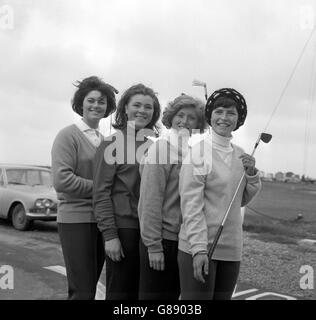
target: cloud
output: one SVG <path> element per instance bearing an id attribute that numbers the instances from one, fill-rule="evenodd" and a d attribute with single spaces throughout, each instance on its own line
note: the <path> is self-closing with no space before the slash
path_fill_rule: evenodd
<path id="1" fill-rule="evenodd" d="M 245 0 L 175 0 L 171 1 L 139 0 L 49 1 L 13 0 L 8 2 L 14 8 L 15 29 L 0 33 L 2 63 L 0 77 L 0 100 L 3 107 L 0 119 L 1 145 L 6 155 L 0 154 L 0 162 L 5 157 L 8 161 L 27 160 L 49 161 L 51 143 L 58 130 L 71 123 L 76 117 L 71 110 L 70 101 L 75 89 L 71 83 L 90 75 L 98 75 L 119 89 L 120 94 L 132 84 L 142 82 L 157 91 L 163 107 L 182 92 L 204 99 L 202 88 L 192 86 L 192 80 L 197 79 L 207 82 L 209 94 L 222 87 L 233 87 L 242 93 L 247 100 L 249 111 L 245 126 L 236 132 L 236 143 L 241 143 L 247 150 L 252 148 L 253 142 L 268 120 L 302 49 L 311 31 L 300 26 L 300 9 L 302 5 L 310 7 L 316 13 L 316 3 L 312 0 L 249 1 Z M 315 41 L 311 41 L 268 129 L 275 136 L 270 146 L 261 146 L 258 160 L 267 170 L 287 166 L 300 170 L 302 153 L 293 154 L 292 150 L 304 149 L 306 118 L 306 112 L 311 101 L 310 90 L 312 76 L 316 71 L 312 67 L 315 49 Z M 309 160 L 316 156 L 315 141 L 316 132 L 312 124 Z M 39 150 L 40 156 L 28 152 L 31 148 Z M 103 120 L 102 125 L 104 132 L 108 127 L 108 120 Z M 311 113 L 310 123 L 315 123 L 315 113 Z M 316 170 L 310 165 L 309 170 L 316 176 Z M 20 150 L 16 151 L 17 144 Z"/>

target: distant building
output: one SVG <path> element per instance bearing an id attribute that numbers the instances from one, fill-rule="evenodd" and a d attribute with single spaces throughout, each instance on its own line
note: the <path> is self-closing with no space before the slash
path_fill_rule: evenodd
<path id="1" fill-rule="evenodd" d="M 309 177 L 305 177 L 305 182 L 314 184 L 316 180 L 316 179 Z"/>
<path id="2" fill-rule="evenodd" d="M 284 182 L 285 180 L 285 174 L 282 172 L 277 172 L 275 175 L 275 180 L 279 182 Z"/>
<path id="3" fill-rule="evenodd" d="M 294 174 L 291 179 L 292 184 L 293 183 L 297 183 L 301 182 L 301 179 L 299 175 L 298 174 Z"/>
<path id="4" fill-rule="evenodd" d="M 267 173 L 266 175 L 266 179 L 269 181 L 273 181 L 274 177 L 273 173 Z"/>
<path id="5" fill-rule="evenodd" d="M 288 179 L 290 178 L 295 174 L 293 172 L 286 172 L 285 176 L 287 180 Z"/>
<path id="6" fill-rule="evenodd" d="M 274 177 L 273 173 L 267 173 L 263 176 L 265 177 L 260 178 L 264 181 L 273 181 Z"/>
<path id="7" fill-rule="evenodd" d="M 265 172 L 263 171 L 259 171 L 259 177 L 261 178 L 265 177 Z"/>
<path id="8" fill-rule="evenodd" d="M 293 183 L 297 183 L 301 182 L 301 179 L 299 175 L 297 174 L 292 173 L 294 172 L 287 172 L 285 175 L 285 182 Z"/>
<path id="9" fill-rule="evenodd" d="M 316 180 L 308 176 L 305 176 L 304 173 L 301 177 L 301 182 L 306 183 L 314 183 L 315 181 Z"/>

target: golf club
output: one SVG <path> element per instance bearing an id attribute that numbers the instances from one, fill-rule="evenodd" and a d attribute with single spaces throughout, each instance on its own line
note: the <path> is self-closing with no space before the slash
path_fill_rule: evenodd
<path id="1" fill-rule="evenodd" d="M 227 210 L 224 216 L 221 224 L 216 234 L 213 242 L 208 252 L 208 255 L 210 261 L 211 259 L 218 241 L 223 229 L 224 225 L 233 202 L 234 201 L 239 189 L 245 175 L 245 171 L 243 174 L 239 182 L 235 192 Z M 265 143 L 269 143 L 272 139 L 272 135 L 267 133 L 261 133 L 258 138 L 256 142 L 253 150 L 251 154 L 252 157 L 254 154 L 256 149 L 261 141 Z"/>
<path id="2" fill-rule="evenodd" d="M 195 86 L 200 86 L 204 87 L 205 97 L 206 101 L 208 99 L 207 88 L 207 87 L 206 83 L 198 80 L 193 80 L 192 85 Z"/>

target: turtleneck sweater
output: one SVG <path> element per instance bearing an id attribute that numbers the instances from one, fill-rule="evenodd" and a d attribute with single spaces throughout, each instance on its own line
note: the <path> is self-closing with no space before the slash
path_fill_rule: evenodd
<path id="1" fill-rule="evenodd" d="M 218 153 L 224 162 L 230 167 L 231 167 L 233 148 L 231 142 L 231 141 L 233 137 L 232 136 L 228 137 L 225 137 L 218 134 L 213 130 L 212 131 L 212 137 L 213 147 Z"/>
<path id="2" fill-rule="evenodd" d="M 240 156 L 244 152 L 241 148 L 230 142 L 231 138 L 222 137 L 212 131 L 212 148 L 202 155 L 194 150 L 204 150 L 198 145 L 193 148 L 193 161 L 187 159 L 189 155 L 184 159 L 180 173 L 179 186 L 181 209 L 183 221 L 179 235 L 179 249 L 187 253 L 194 255 L 199 252 L 207 252 L 214 238 L 237 187 L 238 183 L 244 172 L 244 168 Z M 216 260 L 233 261 L 240 261 L 242 254 L 242 222 L 241 207 L 249 203 L 259 191 L 261 186 L 258 172 L 253 176 L 245 175 L 231 207 L 220 238 L 212 258 Z M 201 170 L 201 163 L 206 163 L 206 170 Z M 209 141 L 211 137 L 207 136 L 205 141 Z"/>

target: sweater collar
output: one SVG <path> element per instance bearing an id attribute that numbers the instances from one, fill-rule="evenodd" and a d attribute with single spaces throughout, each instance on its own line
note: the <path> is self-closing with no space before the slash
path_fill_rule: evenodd
<path id="1" fill-rule="evenodd" d="M 120 129 L 123 133 L 124 135 L 132 137 L 135 139 L 137 138 L 135 137 L 141 137 L 150 138 L 153 140 L 155 140 L 155 132 L 151 129 L 147 128 L 143 128 L 138 130 L 136 130 L 133 124 L 129 123 L 127 123 L 126 127 L 121 129 Z"/>
<path id="2" fill-rule="evenodd" d="M 158 139 L 163 139 L 168 141 L 172 147 L 173 151 L 183 157 L 187 154 L 189 146 L 189 142 L 190 136 L 188 135 L 188 131 L 186 130 L 179 131 L 172 128 L 170 128 L 162 133 L 161 137 Z"/>
<path id="3" fill-rule="evenodd" d="M 226 137 L 222 136 L 218 134 L 213 130 L 212 131 L 212 140 L 214 144 L 218 146 L 222 149 L 224 149 L 228 151 L 230 151 L 232 150 L 232 146 L 231 141 L 233 137 L 234 136 Z"/>
<path id="4" fill-rule="evenodd" d="M 76 126 L 80 129 L 80 131 L 84 132 L 91 131 L 97 131 L 99 134 L 99 127 L 96 129 L 92 128 L 85 123 L 82 118 L 80 119 L 79 120 L 75 122 Z"/>

